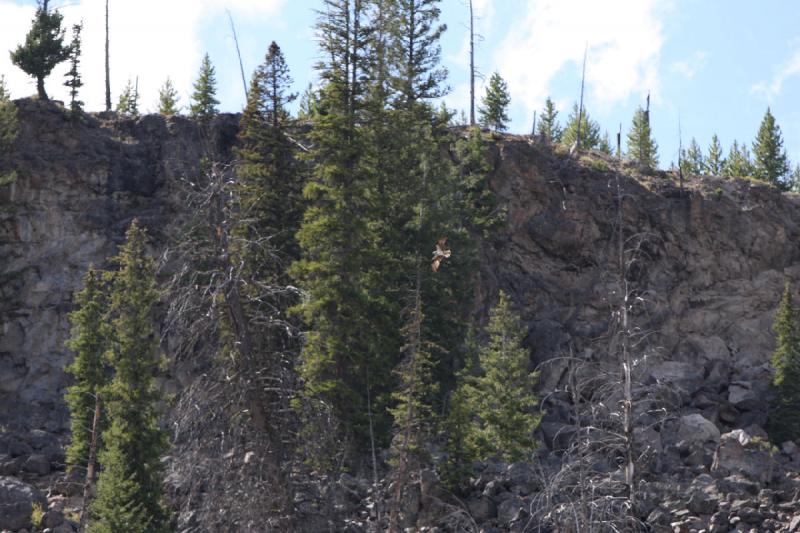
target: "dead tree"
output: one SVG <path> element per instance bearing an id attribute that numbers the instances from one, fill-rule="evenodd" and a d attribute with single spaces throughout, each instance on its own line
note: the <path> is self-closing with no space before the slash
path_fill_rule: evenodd
<path id="1" fill-rule="evenodd" d="M 651 339 L 654 333 L 639 326 L 640 317 L 646 316 L 651 297 L 641 273 L 654 237 L 646 233 L 632 231 L 626 214 L 632 203 L 618 178 L 612 182 L 614 213 L 610 218 L 614 229 L 610 236 L 603 284 L 609 287 L 608 299 L 610 318 L 608 332 L 581 357 L 572 353 L 549 364 L 564 364 L 567 368 L 562 385 L 548 400 L 559 402 L 570 411 L 570 423 L 565 425 L 556 440 L 563 448 L 555 450 L 561 455 L 560 467 L 543 474 L 545 488 L 531 506 L 531 521 L 558 527 L 562 531 L 598 532 L 613 531 L 645 531 L 646 527 L 638 511 L 640 470 L 653 459 L 653 451 L 644 443 L 635 442 L 637 432 L 660 427 L 672 409 L 670 391 L 653 385 L 644 385 L 650 365 L 658 359 L 659 349 Z"/>
<path id="2" fill-rule="evenodd" d="M 106 112 L 110 112 L 112 109 L 110 79 L 110 61 L 109 38 L 109 0 L 106 0 L 105 5 L 105 98 Z"/>
<path id="3" fill-rule="evenodd" d="M 474 126 L 476 124 L 475 113 L 475 79 L 476 75 L 475 64 L 475 46 L 474 15 L 473 0 L 469 0 L 469 9 L 470 19 L 469 23 L 470 39 L 470 126 Z"/>
<path id="4" fill-rule="evenodd" d="M 297 290 L 280 284 L 262 272 L 275 272 L 274 265 L 251 265 L 249 251 L 260 250 L 259 256 L 280 260 L 270 252 L 269 236 L 259 236 L 243 229 L 252 223 L 239 207 L 236 175 L 230 166 L 212 163 L 200 177 L 185 181 L 188 216 L 178 237 L 163 258 L 164 270 L 172 272 L 168 295 L 169 306 L 164 339 L 170 353 L 176 354 L 175 366 L 196 377 L 186 384 L 174 411 L 174 452 L 169 476 L 180 511 L 193 511 L 198 526 L 203 530 L 286 531 L 294 530 L 292 481 L 290 477 L 296 430 L 290 401 L 295 391 L 293 364 L 299 339 L 285 312 L 297 300 Z"/>

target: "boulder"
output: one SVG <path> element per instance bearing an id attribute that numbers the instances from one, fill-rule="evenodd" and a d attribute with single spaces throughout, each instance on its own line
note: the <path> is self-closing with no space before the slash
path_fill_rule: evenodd
<path id="1" fill-rule="evenodd" d="M 471 516 L 478 523 L 485 522 L 496 517 L 497 515 L 497 507 L 490 497 L 481 495 L 467 501 L 467 505 Z"/>
<path id="2" fill-rule="evenodd" d="M 689 363 L 677 361 L 664 361 L 656 366 L 651 370 L 650 375 L 657 383 L 669 386 L 670 385 L 680 388 L 682 392 L 690 396 L 697 392 L 703 384 L 704 372 L 703 368 Z"/>
<path id="3" fill-rule="evenodd" d="M 718 441 L 720 438 L 720 433 L 715 424 L 700 414 L 690 414 L 681 417 L 678 429 L 678 439 L 690 443 L 703 443 L 709 441 Z"/>
<path id="4" fill-rule="evenodd" d="M 755 437 L 740 428 L 731 432 L 722 435 L 714 457 L 712 471 L 727 475 L 733 473 L 737 473 L 757 482 L 765 483 L 772 479 L 775 463 L 770 443 L 760 437 Z"/>
<path id="5" fill-rule="evenodd" d="M 516 496 L 511 497 L 506 499 L 497 506 L 497 514 L 499 523 L 501 527 L 509 524 L 516 520 L 521 513 L 527 513 L 527 506 L 522 499 Z"/>
<path id="6" fill-rule="evenodd" d="M 758 394 L 753 390 L 752 383 L 744 381 L 740 381 L 730 384 L 728 391 L 728 402 L 741 411 L 746 411 L 751 410 L 757 407 L 759 403 Z"/>
<path id="7" fill-rule="evenodd" d="M 31 517 L 34 504 L 40 505 L 42 509 L 46 509 L 47 501 L 43 494 L 37 489 L 17 479 L 9 477 L 0 477 L 0 525 L 12 531 L 31 527 Z"/>
<path id="8" fill-rule="evenodd" d="M 26 472 L 41 475 L 46 475 L 50 473 L 51 467 L 49 458 L 43 454 L 33 454 L 28 457 L 26 461 L 22 465 L 22 470 Z"/>
<path id="9" fill-rule="evenodd" d="M 541 489 L 541 480 L 539 476 L 531 463 L 523 462 L 511 463 L 504 473 L 502 480 L 514 493 L 526 495 Z"/>

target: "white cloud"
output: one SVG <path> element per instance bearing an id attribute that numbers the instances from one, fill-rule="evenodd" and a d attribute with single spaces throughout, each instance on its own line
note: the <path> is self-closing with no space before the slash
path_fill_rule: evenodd
<path id="1" fill-rule="evenodd" d="M 765 100 L 771 100 L 781 93 L 784 83 L 790 78 L 800 74 L 800 49 L 796 49 L 790 60 L 786 62 L 776 74 L 770 82 L 762 81 L 752 86 L 750 90 L 751 94 L 762 96 Z"/>
<path id="2" fill-rule="evenodd" d="M 256 16 L 267 17 L 277 15 L 284 0 L 166 0 L 112 1 L 110 3 L 110 14 L 112 103 L 116 104 L 118 94 L 127 80 L 139 76 L 140 105 L 143 110 L 154 109 L 159 88 L 167 76 L 171 77 L 176 87 L 181 88 L 181 102 L 187 104 L 189 89 L 196 74 L 204 49 L 198 35 L 204 22 L 225 16 L 225 9 L 251 17 Z M 67 28 L 82 19 L 84 23 L 82 67 L 84 86 L 80 97 L 87 103 L 87 109 L 96 110 L 104 108 L 104 80 L 105 0 L 80 0 L 61 8 Z M 0 0 L 0 73 L 5 74 L 13 96 L 18 97 L 35 94 L 35 83 L 10 62 L 7 52 L 23 41 L 30 25 L 34 10 L 32 5 L 21 6 L 13 0 Z M 66 66 L 62 65 L 45 81 L 50 98 L 67 100 L 67 90 L 62 85 Z M 216 23 L 223 24 L 227 32 L 227 21 L 223 18 Z"/>
<path id="3" fill-rule="evenodd" d="M 671 71 L 688 79 L 692 79 L 696 74 L 700 70 L 705 66 L 708 57 L 708 53 L 703 51 L 697 51 L 691 58 L 673 62 L 671 66 Z"/>
<path id="4" fill-rule="evenodd" d="M 495 64 L 509 84 L 511 93 L 518 102 L 523 102 L 529 111 L 540 108 L 549 93 L 551 80 L 568 64 L 576 65 L 580 70 L 587 42 L 589 47 L 586 77 L 588 94 L 596 105 L 604 107 L 626 100 L 631 94 L 657 90 L 659 82 L 657 69 L 663 40 L 660 18 L 661 12 L 671 4 L 670 0 L 612 0 L 601 2 L 594 0 L 527 0 L 524 14 L 515 21 L 495 56 Z"/>

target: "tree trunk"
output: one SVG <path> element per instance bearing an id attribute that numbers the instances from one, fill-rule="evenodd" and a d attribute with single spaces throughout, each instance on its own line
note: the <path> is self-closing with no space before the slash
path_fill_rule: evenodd
<path id="1" fill-rule="evenodd" d="M 48 97 L 45 90 L 44 77 L 38 75 L 37 80 L 37 85 L 38 99 L 44 101 L 48 101 Z"/>
<path id="2" fill-rule="evenodd" d="M 469 0 L 470 20 L 470 126 L 474 126 L 476 124 L 475 115 L 475 54 L 474 50 L 475 46 L 474 20 L 473 1 Z"/>
<path id="3" fill-rule="evenodd" d="M 106 0 L 105 7 L 105 88 L 106 112 L 111 111 L 111 105 L 110 72 L 109 34 L 109 9 L 108 0 Z"/>
<path id="4" fill-rule="evenodd" d="M 85 532 L 88 520 L 88 509 L 91 498 L 95 474 L 95 466 L 99 436 L 99 429 L 101 413 L 101 398 L 99 393 L 95 394 L 95 407 L 92 428 L 92 436 L 87 464 L 87 470 L 83 492 L 83 504 L 80 517 L 80 530 Z"/>

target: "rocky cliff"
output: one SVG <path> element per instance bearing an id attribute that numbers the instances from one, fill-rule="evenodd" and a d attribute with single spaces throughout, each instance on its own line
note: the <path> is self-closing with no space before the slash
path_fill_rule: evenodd
<path id="1" fill-rule="evenodd" d="M 492 186 L 507 212 L 507 224 L 483 243 L 480 281 L 476 288 L 476 313 L 483 316 L 501 288 L 509 293 L 527 323 L 534 362 L 542 368 L 541 389 L 548 394 L 541 438 L 550 448 L 571 422 L 569 398 L 551 392 L 563 389 L 569 376 L 567 354 L 586 360 L 614 362 L 609 336 L 620 230 L 626 246 L 635 246 L 640 258 L 630 275 L 640 302 L 635 318 L 638 329 L 647 333 L 638 353 L 644 384 L 670 386 L 676 397 L 669 419 L 641 436 L 650 447 L 672 453 L 688 484 L 712 471 L 711 457 L 721 442 L 732 442 L 729 431 L 746 428 L 750 435 L 757 435 L 765 420 L 770 378 L 769 359 L 774 340 L 770 328 L 784 280 L 800 282 L 800 215 L 797 197 L 749 181 L 694 177 L 682 191 L 671 173 L 650 173 L 593 153 L 576 160 L 527 138 L 506 136 L 492 144 Z M 11 159 L 19 177 L 0 191 L 0 276 L 2 334 L 0 349 L 0 475 L 17 474 L 34 481 L 60 465 L 67 421 L 62 397 L 67 381 L 63 369 L 71 360 L 64 348 L 73 293 L 90 263 L 102 265 L 113 254 L 130 219 L 140 217 L 154 237 L 154 254 L 163 251 L 181 211 L 181 180 L 194 174 L 204 153 L 228 153 L 236 135 L 236 116 L 220 115 L 207 135 L 187 119 L 152 116 L 120 120 L 102 114 L 74 122 L 58 106 L 19 100 L 21 132 Z M 487 478 L 480 476 L 474 501 L 497 524 L 501 490 L 482 500 Z M 684 458 L 697 451 L 701 458 L 687 467 Z M 789 448 L 784 463 L 798 460 Z"/>

